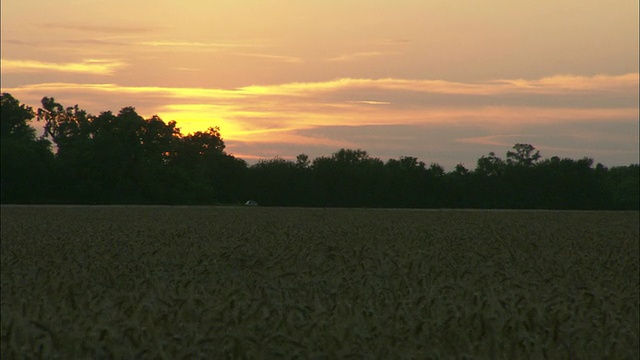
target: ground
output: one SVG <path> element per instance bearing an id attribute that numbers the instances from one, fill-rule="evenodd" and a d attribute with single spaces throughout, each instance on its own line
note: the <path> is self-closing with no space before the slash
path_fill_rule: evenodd
<path id="1" fill-rule="evenodd" d="M 491 358 L 638 358 L 639 212 L 603 212 L 321 209 L 243 207 L 48 206 L 1 206 L 2 358 L 32 357 L 193 358 Z"/>

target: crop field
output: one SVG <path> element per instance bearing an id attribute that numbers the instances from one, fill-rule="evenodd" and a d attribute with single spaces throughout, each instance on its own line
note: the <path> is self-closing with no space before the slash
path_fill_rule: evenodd
<path id="1" fill-rule="evenodd" d="M 1 359 L 32 358 L 124 358 L 207 359 L 211 358 L 388 359 L 635 359 L 639 358 L 639 213 L 635 212 L 472 211 L 262 208 L 256 207 L 16 206 L 1 207 Z"/>

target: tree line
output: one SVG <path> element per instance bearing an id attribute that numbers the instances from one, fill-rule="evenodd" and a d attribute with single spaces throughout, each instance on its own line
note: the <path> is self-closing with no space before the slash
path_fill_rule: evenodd
<path id="1" fill-rule="evenodd" d="M 261 160 L 252 165 L 225 152 L 225 144 L 217 127 L 189 134 L 182 134 L 175 121 L 165 122 L 156 115 L 145 119 L 131 107 L 122 108 L 117 114 L 105 110 L 95 117 L 77 106 L 65 107 L 49 97 L 42 98 L 41 107 L 35 111 L 6 92 L 1 97 L 1 203 L 76 204 L 239 204 L 250 199 L 267 206 L 439 208 L 572 209 L 595 209 L 638 210 L 640 206 L 639 164 L 609 168 L 586 157 L 578 160 L 554 156 L 545 160 L 531 144 L 517 144 L 502 158 L 492 152 L 478 159 L 475 169 L 468 169 L 459 163 L 450 173 L 437 163 L 428 165 L 414 157 L 405 156 L 385 162 L 359 149 L 341 149 L 331 155 L 311 159 L 305 154 L 298 155 L 295 161 L 278 158 Z M 34 119 L 43 123 L 44 134 L 40 137 L 29 123 Z"/>

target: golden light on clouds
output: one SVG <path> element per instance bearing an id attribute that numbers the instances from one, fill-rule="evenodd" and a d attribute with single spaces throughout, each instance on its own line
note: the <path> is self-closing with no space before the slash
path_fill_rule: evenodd
<path id="1" fill-rule="evenodd" d="M 79 73 L 101 75 L 113 75 L 116 70 L 127 65 L 123 62 L 115 60 L 91 59 L 87 59 L 80 62 L 55 63 L 51 62 L 45 62 L 33 60 L 18 60 L 2 59 L 2 71 L 8 73 L 31 72 L 56 72 Z"/>
<path id="2" fill-rule="evenodd" d="M 388 3 L 357 0 L 302 1 L 285 0 L 274 2 L 251 0 L 217 2 L 158 0 L 152 3 L 118 0 L 102 3 L 62 1 L 15 0 L 2 3 L 2 90 L 36 108 L 42 96 L 52 97 L 66 105 L 77 104 L 92 113 L 134 105 L 143 116 L 157 114 L 166 121 L 176 120 L 184 133 L 219 126 L 230 151 L 251 158 L 276 155 L 290 158 L 301 152 L 323 156 L 342 147 L 360 147 L 379 157 L 416 156 L 447 164 L 474 159 L 509 142 L 530 142 L 543 149 L 575 149 L 566 156 L 604 156 L 595 160 L 614 163 L 638 162 L 638 2 L 615 0 L 605 5 L 599 0 L 541 0 L 527 3 L 498 0 L 474 2 L 400 0 Z M 50 14 L 65 14 L 61 20 Z"/>
<path id="3" fill-rule="evenodd" d="M 302 131 L 317 130 L 327 127 L 391 126 L 396 125 L 475 127 L 517 133 L 529 126 L 542 128 L 561 123 L 575 123 L 600 121 L 613 124 L 633 121 L 639 117 L 637 103 L 638 73 L 615 76 L 600 75 L 591 77 L 561 76 L 530 80 L 498 80 L 481 83 L 467 83 L 425 80 L 387 79 L 340 79 L 324 82 L 279 84 L 267 86 L 250 86 L 233 89 L 146 87 L 121 86 L 114 84 L 42 84 L 6 89 L 19 98 L 35 100 L 41 94 L 61 94 L 64 99 L 100 98 L 114 104 L 126 97 L 132 106 L 138 104 L 139 111 L 148 115 L 157 114 L 166 121 L 176 120 L 183 133 L 194 132 L 212 126 L 219 126 L 225 140 L 240 143 L 282 143 L 330 146 L 338 148 L 352 145 L 365 146 L 351 141 L 341 141 L 324 136 L 301 135 Z M 459 142 L 489 145 L 498 143 L 484 140 L 490 137 L 455 138 Z M 606 101 L 615 94 L 611 103 Z"/>

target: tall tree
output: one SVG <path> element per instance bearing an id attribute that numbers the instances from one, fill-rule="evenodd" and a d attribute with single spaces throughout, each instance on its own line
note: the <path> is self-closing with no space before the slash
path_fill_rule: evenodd
<path id="1" fill-rule="evenodd" d="M 389 159 L 385 164 L 386 187 L 384 190 L 384 197 L 380 206 L 404 208 L 424 207 L 425 203 L 425 190 L 426 186 L 425 181 L 427 171 L 425 163 L 419 160 L 415 157 L 407 156 L 402 156 L 398 159 Z"/>
<path id="2" fill-rule="evenodd" d="M 534 165 L 541 157 L 540 153 L 536 150 L 534 146 L 527 144 L 518 143 L 513 146 L 513 151 L 508 151 L 506 155 L 507 161 L 508 164 L 515 165 L 527 166 L 528 167 Z"/>
<path id="3" fill-rule="evenodd" d="M 0 163 L 0 186 L 1 202 L 6 203 L 30 203 L 47 201 L 55 198 L 49 190 L 54 180 L 54 163 L 49 141 L 36 137 L 36 130 L 28 124 L 34 119 L 35 114 L 32 108 L 22 104 L 10 94 L 2 93 L 0 97 L 0 141 L 1 147 L 0 152 L 1 156 Z"/>
<path id="4" fill-rule="evenodd" d="M 382 183 L 384 171 L 384 164 L 380 159 L 371 157 L 365 150 L 341 149 L 330 157 L 324 157 L 316 158 L 312 163 L 314 186 L 322 196 L 320 201 L 330 206 L 373 206 L 380 204 L 383 193 Z"/>
<path id="5" fill-rule="evenodd" d="M 89 139 L 91 131 L 90 126 L 90 117 L 87 112 L 76 105 L 72 107 L 64 108 L 61 104 L 56 102 L 54 98 L 44 97 L 41 102 L 42 106 L 37 112 L 37 120 L 44 122 L 45 137 L 52 139 L 56 146 L 58 153 L 67 151 L 70 148 L 77 150 L 78 143 L 85 142 Z"/>
<path id="6" fill-rule="evenodd" d="M 244 187 L 247 168 L 247 163 L 224 152 L 225 144 L 217 127 L 211 127 L 204 131 L 200 131 L 180 137 L 174 154 L 170 162 L 179 168 L 187 186 L 184 193 L 190 203 L 238 202 L 244 197 Z"/>
<path id="7" fill-rule="evenodd" d="M 174 190 L 173 184 L 168 176 L 170 159 L 175 150 L 177 138 L 180 133 L 175 122 L 164 123 L 157 115 L 146 119 L 139 115 L 133 107 L 125 107 L 116 115 L 108 111 L 102 112 L 99 116 L 91 118 L 92 139 L 91 154 L 88 160 L 98 176 L 95 182 L 101 183 L 99 189 L 94 190 L 103 193 L 101 201 L 136 202 L 149 203 L 164 202 L 171 202 L 172 194 Z"/>

